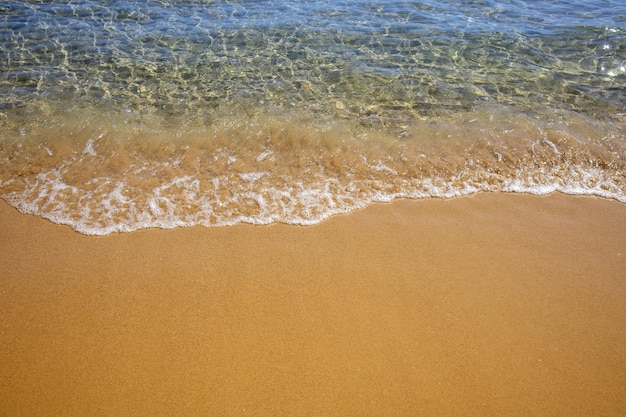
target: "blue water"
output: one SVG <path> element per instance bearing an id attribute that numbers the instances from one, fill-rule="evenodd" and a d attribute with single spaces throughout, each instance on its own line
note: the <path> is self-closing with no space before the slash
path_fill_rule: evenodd
<path id="1" fill-rule="evenodd" d="M 276 1 L 212 2 L 202 1 L 124 1 L 16 2 L 0 2 L 0 89 L 3 107 L 45 96 L 58 96 L 86 101 L 109 101 L 116 105 L 199 108 L 224 104 L 224 100 L 270 99 L 271 104 L 295 103 L 307 107 L 322 106 L 337 100 L 348 100 L 353 107 L 366 105 L 383 89 L 394 89 L 384 100 L 424 111 L 433 106 L 467 106 L 478 100 L 490 99 L 510 103 L 549 99 L 578 109 L 594 111 L 597 103 L 620 107 L 624 101 L 626 3 L 614 1 L 549 2 L 545 1 L 382 1 L 314 1 L 310 2 Z M 310 83 L 310 94 L 302 94 L 302 82 Z"/>
<path id="2" fill-rule="evenodd" d="M 95 234 L 155 227 L 281 222 L 307 224 L 375 202 L 401 197 L 448 197 L 482 191 L 561 192 L 599 195 L 626 201 L 625 159 L 626 91 L 626 1 L 363 1 L 0 1 L 0 196 L 22 210 Z"/>

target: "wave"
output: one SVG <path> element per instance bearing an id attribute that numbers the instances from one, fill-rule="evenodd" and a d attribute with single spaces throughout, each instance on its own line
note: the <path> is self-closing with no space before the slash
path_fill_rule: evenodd
<path id="1" fill-rule="evenodd" d="M 449 198 L 483 192 L 562 193 L 600 196 L 626 202 L 626 165 L 625 122 L 619 119 L 598 120 L 576 113 L 529 114 L 501 106 L 396 124 L 369 124 L 292 112 L 234 112 L 201 122 L 135 114 L 126 111 L 103 113 L 101 108 L 48 114 L 48 123 L 5 119 L 0 144 L 0 197 L 24 213 L 35 214 L 89 235 L 102 235 L 156 227 L 166 229 L 191 226 L 225 226 L 240 223 L 265 224 L 277 222 L 302 225 L 314 225 L 333 215 L 347 213 L 375 202 L 387 202 L 397 198 Z"/>

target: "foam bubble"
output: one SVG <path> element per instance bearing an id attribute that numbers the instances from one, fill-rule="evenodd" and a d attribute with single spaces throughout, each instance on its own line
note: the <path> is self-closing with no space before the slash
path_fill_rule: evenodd
<path id="1" fill-rule="evenodd" d="M 83 155 L 97 156 L 96 155 L 96 153 L 93 147 L 94 143 L 93 139 L 88 139 L 88 140 L 85 145 L 85 147 L 83 151 Z"/>

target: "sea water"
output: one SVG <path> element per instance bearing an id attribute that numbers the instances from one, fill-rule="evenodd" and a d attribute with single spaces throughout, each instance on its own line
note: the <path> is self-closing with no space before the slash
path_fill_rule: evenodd
<path id="1" fill-rule="evenodd" d="M 66 224 L 83 233 L 99 235 L 150 227 L 221 226 L 244 222 L 258 224 L 277 222 L 306 225 L 377 202 L 403 198 L 455 197 L 479 192 L 568 193 L 600 196 L 626 202 L 626 2 L 606 0 L 423 0 L 211 1 L 207 0 L 0 1 L 0 197 L 21 211 Z"/>

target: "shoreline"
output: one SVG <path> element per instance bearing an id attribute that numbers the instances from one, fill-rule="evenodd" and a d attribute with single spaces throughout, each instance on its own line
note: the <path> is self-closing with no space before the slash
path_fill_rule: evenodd
<path id="1" fill-rule="evenodd" d="M 443 200 L 403 200 L 375 204 L 346 215 L 336 215 L 315 226 L 249 225 L 210 228 L 150 229 L 101 237 L 87 236 L 37 217 L 24 215 L 0 200 L 1 329 L 0 414 L 13 416 L 196 415 L 305 415 L 309 416 L 390 415 L 623 416 L 626 406 L 626 205 L 613 200 L 558 194 L 543 196 L 497 193 Z"/>

